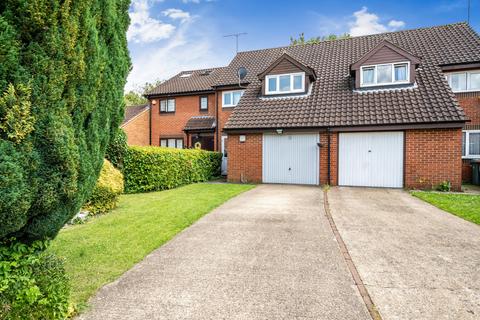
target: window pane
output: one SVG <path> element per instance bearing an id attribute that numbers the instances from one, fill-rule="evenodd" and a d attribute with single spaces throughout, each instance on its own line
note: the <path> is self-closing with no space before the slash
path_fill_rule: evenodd
<path id="1" fill-rule="evenodd" d="M 170 99 L 168 100 L 167 111 L 170 112 L 174 112 L 175 110 L 175 101 L 174 99 Z"/>
<path id="2" fill-rule="evenodd" d="M 478 133 L 469 133 L 469 155 L 480 155 L 480 132 Z"/>
<path id="3" fill-rule="evenodd" d="M 470 75 L 470 79 L 469 90 L 480 90 L 480 73 L 471 73 Z"/>
<path id="4" fill-rule="evenodd" d="M 363 84 L 373 84 L 374 82 L 374 69 L 373 67 L 371 68 L 363 68 L 362 71 L 363 72 L 362 76 L 363 80 Z"/>
<path id="5" fill-rule="evenodd" d="M 400 65 L 395 65 L 394 69 L 395 75 L 395 81 L 406 81 L 407 79 L 407 64 L 398 64 Z"/>
<path id="6" fill-rule="evenodd" d="M 163 147 L 167 147 L 167 140 L 165 139 L 161 139 L 160 142 L 160 146 Z"/>
<path id="7" fill-rule="evenodd" d="M 463 132 L 462 135 L 462 156 L 465 156 L 466 154 L 466 132 Z"/>
<path id="8" fill-rule="evenodd" d="M 183 139 L 177 139 L 176 142 L 177 143 L 176 146 L 178 149 L 182 149 L 183 147 Z"/>
<path id="9" fill-rule="evenodd" d="M 392 66 L 390 65 L 380 65 L 378 66 L 377 67 L 377 83 L 391 83 L 392 81 Z"/>
<path id="10" fill-rule="evenodd" d="M 237 105 L 241 97 L 242 93 L 241 91 L 235 91 L 237 92 L 233 92 L 233 105 Z"/>
<path id="11" fill-rule="evenodd" d="M 224 96 L 224 105 L 231 105 L 232 103 L 232 94 L 230 93 L 225 93 Z"/>
<path id="12" fill-rule="evenodd" d="M 161 112 L 165 112 L 166 110 L 166 100 L 161 100 L 160 103 L 160 110 Z"/>
<path id="13" fill-rule="evenodd" d="M 200 102 L 200 107 L 203 111 L 204 110 L 208 109 L 208 98 L 206 97 L 201 97 Z"/>
<path id="14" fill-rule="evenodd" d="M 175 143 L 176 139 L 168 139 L 168 147 L 173 148 L 175 148 Z"/>
<path id="15" fill-rule="evenodd" d="M 284 76 L 280 76 L 279 79 L 280 85 L 279 83 L 280 89 L 280 91 L 290 91 L 290 75 L 286 75 Z"/>
<path id="16" fill-rule="evenodd" d="M 293 81 L 293 87 L 294 85 L 293 89 L 296 90 L 301 90 L 303 86 L 302 83 L 302 76 L 300 75 L 295 75 Z"/>
<path id="17" fill-rule="evenodd" d="M 466 73 L 460 73 L 458 74 L 453 74 L 449 75 L 450 79 L 450 84 L 453 91 L 462 91 L 466 90 Z"/>
<path id="18" fill-rule="evenodd" d="M 276 83 L 277 78 L 275 77 L 271 78 L 269 78 L 268 81 L 268 91 L 272 92 L 277 91 L 277 81 Z"/>

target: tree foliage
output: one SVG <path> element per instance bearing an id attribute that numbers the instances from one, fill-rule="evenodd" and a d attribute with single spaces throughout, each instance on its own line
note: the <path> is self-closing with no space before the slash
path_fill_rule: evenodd
<path id="1" fill-rule="evenodd" d="M 153 89 L 162 83 L 163 81 L 159 79 L 158 79 L 152 83 L 148 82 L 147 82 L 141 87 L 137 90 L 131 90 L 124 95 L 125 105 L 130 106 L 145 104 L 149 101 L 143 96 Z"/>
<path id="2" fill-rule="evenodd" d="M 92 191 L 102 166 L 106 146 L 123 118 L 123 89 L 130 65 L 125 34 L 129 24 L 128 9 L 130 0 L 2 0 L 0 6 L 0 238 L 14 236 L 23 241 L 29 241 L 54 237 L 58 231 L 78 210 Z"/>
<path id="3" fill-rule="evenodd" d="M 327 36 L 319 37 L 313 37 L 309 39 L 305 39 L 304 33 L 300 33 L 298 38 L 290 37 L 290 46 L 309 44 L 315 44 L 319 43 L 323 41 L 332 40 L 336 40 L 350 38 L 350 34 L 346 33 L 339 35 L 331 34 Z"/>

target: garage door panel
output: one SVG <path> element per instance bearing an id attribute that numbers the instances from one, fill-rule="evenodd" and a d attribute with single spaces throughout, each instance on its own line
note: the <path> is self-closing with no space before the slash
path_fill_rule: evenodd
<path id="1" fill-rule="evenodd" d="M 273 135 L 265 134 L 263 141 L 263 181 L 267 183 L 313 184 L 318 184 L 319 158 L 317 145 L 319 138 L 319 134 L 301 134 L 279 135 Z"/>
<path id="2" fill-rule="evenodd" d="M 341 133 L 339 139 L 339 184 L 347 186 L 393 187 L 400 188 L 403 186 L 403 132 L 366 132 L 364 133 Z"/>

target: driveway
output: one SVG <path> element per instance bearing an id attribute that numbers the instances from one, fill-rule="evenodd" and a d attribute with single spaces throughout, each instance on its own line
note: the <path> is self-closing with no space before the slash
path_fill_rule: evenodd
<path id="1" fill-rule="evenodd" d="M 480 227 L 436 208 L 400 190 L 382 189 L 347 188 L 332 188 L 328 194 L 331 213 L 361 277 L 383 319 L 480 319 Z"/>
<path id="2" fill-rule="evenodd" d="M 323 210 L 321 189 L 317 187 L 269 185 L 262 185 L 231 200 L 204 217 L 163 246 L 155 251 L 116 281 L 102 288 L 91 301 L 91 309 L 79 319 L 112 319 L 371 319 L 344 261 Z"/>

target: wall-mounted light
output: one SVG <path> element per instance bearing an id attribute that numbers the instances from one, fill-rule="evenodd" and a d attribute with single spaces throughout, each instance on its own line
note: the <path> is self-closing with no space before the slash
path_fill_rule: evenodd
<path id="1" fill-rule="evenodd" d="M 276 130 L 277 134 L 283 134 L 283 129 L 278 129 Z"/>
<path id="2" fill-rule="evenodd" d="M 242 143 L 246 141 L 246 136 L 244 135 L 240 135 L 239 137 L 239 141 Z"/>
<path id="3" fill-rule="evenodd" d="M 156 105 L 156 100 L 152 100 L 151 104 L 154 105 Z"/>

